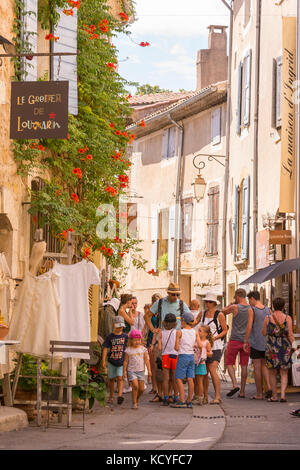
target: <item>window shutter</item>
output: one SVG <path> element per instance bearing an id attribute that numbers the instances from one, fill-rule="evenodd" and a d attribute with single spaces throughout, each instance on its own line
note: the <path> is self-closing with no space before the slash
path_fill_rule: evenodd
<path id="1" fill-rule="evenodd" d="M 24 0 L 24 6 L 23 27 L 22 34 L 23 46 L 25 50 L 33 53 L 37 53 L 37 34 L 38 18 L 37 20 L 38 12 L 38 0 Z M 37 58 L 36 56 L 31 59 L 33 60 L 27 60 L 24 56 L 22 59 L 22 68 L 24 72 L 23 77 L 23 81 L 37 81 Z"/>
<path id="2" fill-rule="evenodd" d="M 59 57 L 57 56 L 53 57 L 52 78 L 54 80 L 69 81 L 69 114 L 78 115 L 78 95 L 77 72 L 77 55 L 73 56 L 61 56 L 60 71 L 58 77 L 58 71 Z M 53 35 L 60 37 L 59 41 L 53 41 L 53 52 L 68 52 L 77 53 L 77 9 L 73 8 L 74 15 L 72 16 L 65 15 L 60 9 L 59 11 L 60 15 L 60 19 Z"/>
<path id="3" fill-rule="evenodd" d="M 157 270 L 157 263 L 158 243 L 158 212 L 157 208 L 153 208 L 151 212 L 151 238 L 152 242 L 151 255 L 151 269 Z"/>
<path id="4" fill-rule="evenodd" d="M 220 143 L 221 141 L 221 108 L 218 108 L 213 111 L 212 110 L 211 118 L 212 138 L 212 144 L 215 145 Z"/>
<path id="5" fill-rule="evenodd" d="M 174 271 L 174 255 L 175 235 L 175 205 L 172 205 L 169 209 L 169 219 L 168 250 L 168 270 L 170 271 Z"/>
<path id="6" fill-rule="evenodd" d="M 234 256 L 234 261 L 238 260 L 237 259 L 238 243 L 238 239 L 239 219 L 239 187 L 237 184 L 235 187 L 235 201 L 234 212 L 233 231 L 234 238 L 233 242 Z"/>
<path id="7" fill-rule="evenodd" d="M 219 186 L 217 186 L 212 189 L 214 189 L 213 200 L 213 254 L 216 255 L 218 254 L 218 235 L 219 215 Z"/>
<path id="8" fill-rule="evenodd" d="M 249 176 L 244 180 L 243 187 L 243 203 L 242 226 L 242 236 L 241 257 L 243 259 L 248 259 L 249 235 L 249 226 L 250 204 L 250 178 Z"/>
<path id="9" fill-rule="evenodd" d="M 272 67 L 272 109 L 271 122 L 271 126 L 276 129 L 276 109 L 277 89 L 277 60 L 273 58 Z"/>
<path id="10" fill-rule="evenodd" d="M 276 59 L 276 112 L 276 128 L 277 128 L 281 127 L 282 115 L 282 56 Z"/>
<path id="11" fill-rule="evenodd" d="M 242 83 L 243 71 L 243 67 L 242 62 L 240 62 L 238 72 L 238 85 L 237 108 L 237 134 L 240 134 L 241 132 L 241 115 L 242 95 Z"/>
<path id="12" fill-rule="evenodd" d="M 246 56 L 245 61 L 245 80 L 244 101 L 244 125 L 249 127 L 250 123 L 250 115 L 251 93 L 251 64 L 252 52 L 253 51 L 249 50 Z"/>
<path id="13" fill-rule="evenodd" d="M 168 158 L 171 158 L 175 156 L 175 148 L 176 128 L 174 127 L 172 127 L 168 129 L 169 134 L 168 143 Z"/>
<path id="14" fill-rule="evenodd" d="M 169 133 L 169 129 L 166 129 L 164 132 L 163 137 L 162 154 L 162 159 L 167 159 L 168 157 L 168 147 Z"/>
<path id="15" fill-rule="evenodd" d="M 211 189 L 209 189 L 208 192 L 208 213 L 207 232 L 207 255 L 212 255 L 213 253 L 213 239 L 212 228 L 213 204 L 213 195 Z"/>

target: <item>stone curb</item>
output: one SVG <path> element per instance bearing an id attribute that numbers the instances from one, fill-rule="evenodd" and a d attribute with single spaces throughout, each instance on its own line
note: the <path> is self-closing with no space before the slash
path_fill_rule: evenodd
<path id="1" fill-rule="evenodd" d="M 4 432 L 18 430 L 19 430 L 29 426 L 26 412 L 22 410 L 12 407 L 0 406 L 0 432 Z"/>

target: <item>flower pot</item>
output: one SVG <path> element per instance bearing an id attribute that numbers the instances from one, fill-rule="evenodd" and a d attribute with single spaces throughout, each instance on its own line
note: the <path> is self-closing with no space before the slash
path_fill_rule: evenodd
<path id="1" fill-rule="evenodd" d="M 9 328 L 7 326 L 1 325 L 0 328 L 0 340 L 3 340 L 7 335 L 9 331 Z"/>

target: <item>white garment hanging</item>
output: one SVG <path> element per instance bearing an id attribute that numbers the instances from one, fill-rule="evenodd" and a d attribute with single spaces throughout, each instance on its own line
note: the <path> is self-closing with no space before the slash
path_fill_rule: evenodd
<path id="1" fill-rule="evenodd" d="M 62 341 L 91 342 L 90 329 L 90 316 L 88 294 L 89 287 L 93 284 L 100 285 L 100 279 L 99 271 L 93 263 L 84 259 L 81 262 L 71 265 L 60 264 L 55 261 L 53 271 L 57 276 L 58 288 L 60 303 L 59 313 L 60 323 L 60 333 Z M 80 353 L 64 353 L 62 357 L 75 357 L 85 359 L 89 358 L 88 354 Z"/>

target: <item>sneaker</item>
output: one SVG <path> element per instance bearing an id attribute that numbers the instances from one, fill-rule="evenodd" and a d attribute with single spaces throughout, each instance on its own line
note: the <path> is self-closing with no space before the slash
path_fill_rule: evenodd
<path id="1" fill-rule="evenodd" d="M 197 406 L 201 406 L 203 405 L 203 401 L 200 397 L 196 397 L 198 398 L 194 398 L 192 401 L 192 404 Z"/>
<path id="2" fill-rule="evenodd" d="M 124 397 L 123 396 L 119 396 L 117 399 L 117 402 L 120 406 L 124 401 Z"/>
<path id="3" fill-rule="evenodd" d="M 193 407 L 193 403 L 191 402 L 186 402 L 186 407 L 192 409 Z"/>
<path id="4" fill-rule="evenodd" d="M 177 408 L 187 408 L 187 406 L 186 402 L 183 402 L 179 400 L 177 401 L 169 406 L 172 406 L 170 407 Z"/>

